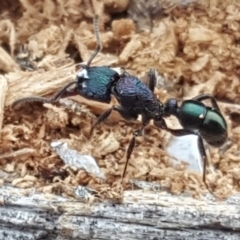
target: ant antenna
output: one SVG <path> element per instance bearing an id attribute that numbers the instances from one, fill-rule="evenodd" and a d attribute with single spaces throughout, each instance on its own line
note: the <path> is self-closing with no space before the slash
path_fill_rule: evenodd
<path id="1" fill-rule="evenodd" d="M 66 85 L 58 92 L 51 98 L 47 99 L 49 98 L 39 97 L 29 97 L 21 98 L 12 103 L 11 108 L 13 108 L 17 105 L 24 102 L 33 102 L 31 101 L 37 102 L 48 103 L 52 103 L 58 100 L 67 90 L 71 85 L 76 84 L 76 81 L 72 82 L 71 82 Z"/>
<path id="2" fill-rule="evenodd" d="M 102 46 L 99 33 L 99 23 L 98 19 L 99 19 L 98 15 L 95 15 L 93 19 L 93 22 L 94 32 L 97 42 L 97 46 L 93 53 L 92 54 L 89 60 L 88 61 L 86 66 L 88 67 L 92 64 L 91 63 L 98 53 L 102 50 Z"/>

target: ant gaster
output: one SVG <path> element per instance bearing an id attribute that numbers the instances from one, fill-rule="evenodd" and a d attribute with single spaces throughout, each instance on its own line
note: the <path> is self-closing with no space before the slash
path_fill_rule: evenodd
<path id="1" fill-rule="evenodd" d="M 97 40 L 97 47 L 88 61 L 86 65 L 80 64 L 82 70 L 78 71 L 75 81 L 69 83 L 65 86 L 50 99 L 39 97 L 30 97 L 22 98 L 14 102 L 13 106 L 22 102 L 31 101 L 36 101 L 52 103 L 57 101 L 59 98 L 63 98 L 80 94 L 82 96 L 88 99 L 106 103 L 110 103 L 111 99 L 111 94 L 115 96 L 120 105 L 114 105 L 101 114 L 96 120 L 90 132 L 91 135 L 95 126 L 107 119 L 112 111 L 117 111 L 125 120 L 136 120 L 140 114 L 142 118 L 142 124 L 141 128 L 135 131 L 126 152 L 126 161 L 123 172 L 122 179 L 124 178 L 130 157 L 135 145 L 135 138 L 143 134 L 144 127 L 146 127 L 152 119 L 155 126 L 165 130 L 176 136 L 181 136 L 193 134 L 198 136 L 198 147 L 203 160 L 203 181 L 207 189 L 212 193 L 206 182 L 206 172 L 207 158 L 203 142 L 203 138 L 209 144 L 215 147 L 221 146 L 227 140 L 227 124 L 221 113 L 217 103 L 214 97 L 208 94 L 200 95 L 190 100 L 184 100 L 179 107 L 176 99 L 170 99 L 164 104 L 159 101 L 154 93 L 154 89 L 156 84 L 156 77 L 154 69 L 150 69 L 148 76 L 148 86 L 137 78 L 125 72 L 120 74 L 106 66 L 100 66 L 92 67 L 91 63 L 95 57 L 102 49 L 99 33 L 98 24 L 98 17 L 95 17 L 93 21 L 95 35 Z M 168 128 L 164 118 L 174 115 L 179 121 L 183 128 L 181 129 L 174 129 Z M 210 98 L 212 107 L 205 106 L 202 101 Z M 74 84 L 74 88 L 68 88 Z"/>

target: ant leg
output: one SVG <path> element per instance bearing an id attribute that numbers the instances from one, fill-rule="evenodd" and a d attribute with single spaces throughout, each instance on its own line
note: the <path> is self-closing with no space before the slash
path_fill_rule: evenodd
<path id="1" fill-rule="evenodd" d="M 90 136 L 91 136 L 95 127 L 102 122 L 107 119 L 113 110 L 118 112 L 124 119 L 129 120 L 133 120 L 137 119 L 137 115 L 133 114 L 122 107 L 120 106 L 115 105 L 108 109 L 97 118 L 90 131 Z"/>
<path id="2" fill-rule="evenodd" d="M 76 87 L 72 89 L 67 89 L 72 85 L 77 83 L 74 81 L 75 82 L 71 82 L 66 85 L 52 97 L 48 99 L 49 98 L 39 97 L 29 97 L 21 98 L 13 102 L 11 106 L 13 108 L 17 105 L 24 102 L 30 102 L 34 101 L 36 102 L 51 103 L 56 102 L 59 98 L 63 98 L 76 95 L 78 94 L 77 89 Z"/>
<path id="3" fill-rule="evenodd" d="M 193 98 L 192 99 L 192 100 L 201 101 L 205 100 L 210 99 L 212 105 L 214 109 L 218 110 L 220 113 L 220 109 L 215 98 L 211 95 L 209 94 L 202 94 Z"/>
<path id="4" fill-rule="evenodd" d="M 144 128 L 149 124 L 150 120 L 149 118 L 148 118 L 144 115 L 142 115 L 142 127 L 139 129 L 135 131 L 134 130 L 133 136 L 131 140 L 127 149 L 126 158 L 126 160 L 122 176 L 121 182 L 122 182 L 125 176 L 127 168 L 129 161 L 130 158 L 132 153 L 135 146 L 135 141 L 137 136 L 143 136 L 144 132 Z"/>
<path id="5" fill-rule="evenodd" d="M 133 136 L 131 140 L 127 149 L 126 156 L 126 161 L 124 167 L 124 168 L 121 179 L 121 183 L 122 183 L 126 173 L 127 168 L 129 161 L 130 158 L 132 153 L 135 146 L 135 141 L 137 136 L 142 136 L 143 134 L 143 128 L 145 127 L 142 127 L 142 128 L 135 131 L 134 130 Z"/>
<path id="6" fill-rule="evenodd" d="M 172 134 L 172 135 L 181 137 L 179 136 L 193 135 L 197 135 L 198 137 L 198 147 L 200 154 L 202 158 L 203 168 L 203 182 L 207 190 L 213 195 L 214 195 L 213 191 L 211 190 L 206 181 L 206 170 L 207 162 L 207 157 L 205 149 L 202 138 L 200 135 L 195 132 L 190 130 L 184 129 L 174 129 L 168 128 L 164 119 L 162 119 L 158 121 L 154 121 L 154 125 L 157 127 L 162 128 L 169 132 Z"/>
<path id="7" fill-rule="evenodd" d="M 92 126 L 90 130 L 89 137 L 91 137 L 94 129 L 96 126 L 108 118 L 111 113 L 113 109 L 113 107 L 112 107 L 108 109 L 99 116 L 96 120 Z"/>
<path id="8" fill-rule="evenodd" d="M 154 89 L 156 85 L 156 80 L 157 82 L 156 77 L 155 69 L 153 68 L 151 68 L 148 73 L 148 82 L 149 88 L 153 93 L 154 91 Z"/>
<path id="9" fill-rule="evenodd" d="M 202 138 L 201 136 L 198 136 L 198 146 L 200 153 L 202 157 L 203 163 L 203 182 L 208 191 L 213 195 L 215 195 L 212 190 L 208 185 L 206 181 L 206 168 L 207 164 L 208 160 L 207 162 L 207 157 L 205 149 Z"/>

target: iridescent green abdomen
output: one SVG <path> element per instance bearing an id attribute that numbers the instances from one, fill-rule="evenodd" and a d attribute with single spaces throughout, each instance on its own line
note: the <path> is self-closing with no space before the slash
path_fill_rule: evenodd
<path id="1" fill-rule="evenodd" d="M 194 130 L 198 131 L 205 141 L 211 145 L 218 147 L 222 145 L 226 141 L 227 137 L 227 125 L 225 120 L 219 111 L 206 106 L 202 103 L 194 100 L 188 100 L 183 102 L 179 109 L 177 116 L 180 122 L 184 129 Z"/>
<path id="2" fill-rule="evenodd" d="M 200 102 L 199 102 L 192 100 L 187 100 L 183 102 L 179 109 L 178 113 L 178 117 L 181 124 L 185 129 L 190 129 L 192 130 L 200 128 L 200 127 L 202 124 L 207 111 L 206 106 Z"/>
<path id="3" fill-rule="evenodd" d="M 204 120 L 203 125 L 200 130 L 200 132 L 203 138 L 211 145 L 216 146 L 214 147 L 219 147 L 226 141 L 227 137 L 227 124 L 225 120 L 221 114 L 216 110 L 213 110 L 209 108 L 207 108 L 207 113 Z"/>

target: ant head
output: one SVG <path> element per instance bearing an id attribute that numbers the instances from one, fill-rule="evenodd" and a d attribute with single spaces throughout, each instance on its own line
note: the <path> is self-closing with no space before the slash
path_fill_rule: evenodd
<path id="1" fill-rule="evenodd" d="M 172 115 L 176 115 L 178 110 L 178 104 L 177 99 L 171 98 L 170 100 L 169 98 L 165 104 L 165 109 L 164 107 L 165 115 L 167 116 Z"/>

